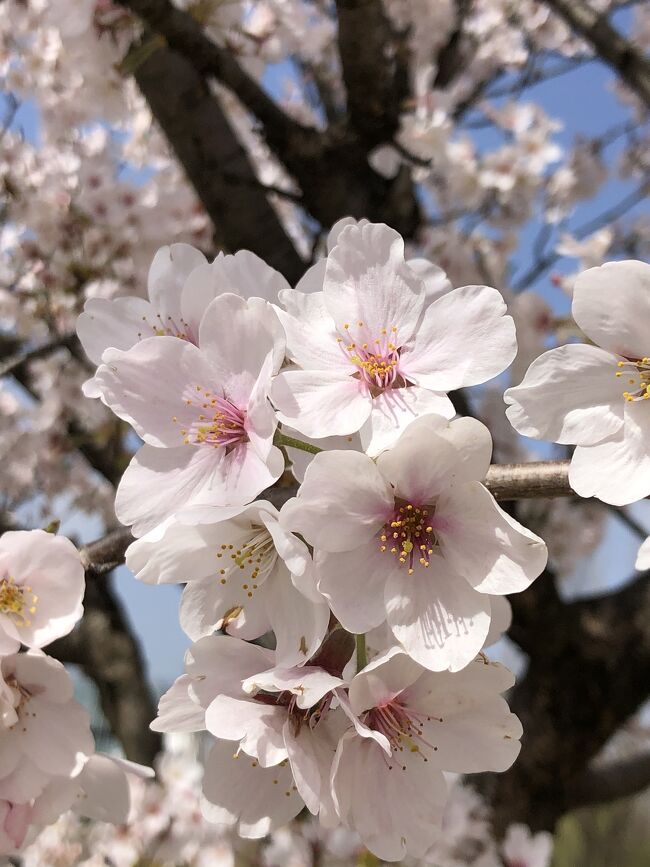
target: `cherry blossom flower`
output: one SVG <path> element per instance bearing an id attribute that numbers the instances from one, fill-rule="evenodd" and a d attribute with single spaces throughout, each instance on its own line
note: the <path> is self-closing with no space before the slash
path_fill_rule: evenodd
<path id="1" fill-rule="evenodd" d="M 527 826 L 522 824 L 513 824 L 508 827 L 501 849 L 505 867 L 549 867 L 553 851 L 553 836 L 547 832 L 540 832 L 533 835 Z"/>
<path id="2" fill-rule="evenodd" d="M 245 640 L 255 639 L 272 629 L 276 637 L 276 657 L 278 664 L 289 665 L 303 662 L 314 654 L 325 635 L 329 620 L 329 606 L 316 588 L 311 557 L 305 544 L 283 526 L 282 514 L 271 503 L 259 501 L 245 508 L 229 511 L 225 520 L 222 510 L 212 508 L 184 512 L 170 519 L 130 545 L 126 555 L 127 566 L 145 583 L 187 583 L 180 607 L 181 625 L 193 641 L 220 628 Z"/>
<path id="3" fill-rule="evenodd" d="M 279 291 L 289 288 L 285 278 L 253 253 L 243 249 L 231 256 L 220 253 L 211 264 L 201 252 L 188 244 L 178 243 L 158 249 L 148 272 L 148 300 L 130 296 L 113 299 L 89 298 L 77 322 L 77 333 L 89 359 L 98 365 L 102 362 L 105 350 L 111 348 L 126 350 L 148 337 L 167 335 L 198 344 L 200 322 L 211 301 L 223 293 L 234 293 L 243 298 L 260 297 L 275 303 Z M 101 395 L 97 384 L 92 378 L 83 387 L 87 397 L 97 397 Z"/>
<path id="4" fill-rule="evenodd" d="M 397 861 L 407 856 L 424 857 L 438 839 L 448 789 L 442 771 L 465 773 L 507 770 L 520 752 L 521 725 L 500 694 L 513 685 L 513 675 L 500 665 L 477 660 L 462 671 L 431 673 L 396 647 L 377 658 L 352 679 L 349 689 L 350 708 L 358 721 L 340 740 L 332 770 L 334 804 L 343 823 L 358 832 L 367 848 L 382 860 Z"/>
<path id="5" fill-rule="evenodd" d="M 309 284 L 281 294 L 286 311 L 278 311 L 286 332 L 289 357 L 301 368 L 281 373 L 274 382 L 272 396 L 280 421 L 313 438 L 360 433 L 365 450 L 374 455 L 389 444 L 408 423 L 422 414 L 435 412 L 449 418 L 455 413 L 445 391 L 484 382 L 504 370 L 514 358 L 516 347 L 514 326 L 499 292 L 486 286 L 470 286 L 448 291 L 431 301 L 418 269 L 405 262 L 402 236 L 384 224 L 362 224 L 343 227 L 332 250 L 319 268 L 323 291 L 308 291 L 319 286 L 313 268 Z"/>
<path id="6" fill-rule="evenodd" d="M 282 454 L 272 443 L 276 422 L 267 394 L 272 376 L 279 368 L 284 356 L 283 331 L 269 304 L 261 299 L 244 300 L 233 294 L 224 294 L 212 301 L 201 320 L 198 346 L 169 336 L 145 339 L 127 351 L 107 349 L 95 378 L 105 403 L 120 417 L 130 422 L 145 442 L 122 477 L 116 498 L 116 514 L 123 523 L 132 525 L 135 536 L 143 534 L 186 505 L 207 500 L 224 505 L 247 503 L 277 479 L 285 466 Z"/>
<path id="7" fill-rule="evenodd" d="M 490 463 L 491 441 L 488 430 L 477 420 L 465 418 L 450 422 L 433 415 L 413 421 L 393 448 L 382 453 L 376 461 L 358 452 L 334 451 L 319 453 L 308 467 L 297 497 L 285 506 L 286 521 L 313 546 L 319 587 L 345 630 L 362 634 L 387 620 L 396 638 L 413 658 L 432 670 L 459 670 L 469 663 L 482 647 L 490 627 L 490 594 L 502 595 L 524 590 L 545 566 L 547 554 L 544 542 L 501 510 L 481 483 Z"/>
<path id="8" fill-rule="evenodd" d="M 4 684 L 0 699 L 2 705 L 0 737 L 0 799 L 20 804 L 24 804 L 40 795 L 53 777 L 73 778 L 80 774 L 89 756 L 94 753 L 94 741 L 90 728 L 89 714 L 73 699 L 73 684 L 63 665 L 38 651 L 3 656 L 0 660 L 0 671 Z"/>
<path id="9" fill-rule="evenodd" d="M 82 615 L 82 602 L 85 585 L 84 569 L 78 551 L 68 539 L 39 530 L 5 532 L 0 539 L 0 654 L 15 653 L 22 644 L 31 647 L 39 648 L 70 632 Z"/>
<path id="10" fill-rule="evenodd" d="M 650 265 L 630 260 L 610 263 L 583 272 L 575 283 L 572 310 L 575 321 L 594 344 L 570 344 L 550 350 L 534 361 L 521 384 L 506 391 L 507 414 L 513 427 L 523 435 L 576 446 L 570 465 L 569 480 L 572 488 L 582 497 L 594 496 L 612 505 L 625 505 L 650 495 L 650 339 L 647 334 L 650 323 Z"/>
<path id="11" fill-rule="evenodd" d="M 127 350 L 143 339 L 154 336 L 170 335 L 197 343 L 200 319 L 207 305 L 193 304 L 190 295 L 181 293 L 186 281 L 193 270 L 206 262 L 204 254 L 187 244 L 173 244 L 158 250 L 149 269 L 148 280 L 148 301 L 142 298 L 128 296 L 110 300 L 99 298 L 89 298 L 77 321 L 77 333 L 84 349 L 90 360 L 97 365 L 101 364 L 105 350 L 111 348 Z M 83 387 L 87 397 L 97 397 L 100 393 L 92 378 Z"/>

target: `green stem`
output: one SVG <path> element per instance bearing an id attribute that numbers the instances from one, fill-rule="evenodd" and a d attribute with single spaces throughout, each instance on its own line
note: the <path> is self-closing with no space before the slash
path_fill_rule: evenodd
<path id="1" fill-rule="evenodd" d="M 282 446 L 299 449 L 312 454 L 317 454 L 323 450 L 318 447 L 300 440 L 285 435 L 279 431 L 276 431 L 273 442 L 277 446 L 282 447 Z"/>
<path id="2" fill-rule="evenodd" d="M 366 640 L 365 634 L 359 634 L 355 636 L 356 644 L 356 653 L 357 673 L 367 666 Z"/>

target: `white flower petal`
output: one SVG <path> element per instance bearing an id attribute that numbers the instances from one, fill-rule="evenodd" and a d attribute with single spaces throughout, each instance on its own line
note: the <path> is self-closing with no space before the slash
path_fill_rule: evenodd
<path id="1" fill-rule="evenodd" d="M 490 493 L 477 481 L 448 489 L 439 499 L 436 507 L 437 537 L 443 555 L 454 570 L 464 577 L 478 592 L 503 595 L 523 591 L 543 570 L 547 561 L 547 549 L 544 541 L 515 520 L 500 508 Z"/>
<path id="2" fill-rule="evenodd" d="M 448 391 L 485 382 L 505 370 L 515 357 L 517 348 L 514 321 L 506 313 L 505 301 L 497 290 L 486 286 L 465 286 L 442 295 L 427 308 L 412 344 L 402 352 L 400 367 L 408 379 L 418 385 L 437 391 Z"/>
<path id="3" fill-rule="evenodd" d="M 626 389 L 622 379 L 615 376 L 619 370 L 616 357 L 598 347 L 579 344 L 571 344 L 547 351 L 532 362 L 521 384 L 504 392 L 504 399 L 508 406 L 506 413 L 513 427 L 522 435 L 564 444 L 588 445 L 599 442 L 620 429 L 623 422 L 624 393 Z"/>
<path id="4" fill-rule="evenodd" d="M 578 276 L 574 284 L 572 311 L 574 319 L 588 337 L 603 348 L 623 356 L 636 359 L 650 355 L 650 264 L 633 260 L 606 263 L 599 267 L 589 269 Z"/>
<path id="5" fill-rule="evenodd" d="M 411 576 L 405 567 L 393 572 L 386 583 L 385 600 L 388 622 L 396 638 L 411 657 L 425 667 L 434 671 L 446 670 L 457 671 L 465 667 L 476 655 L 483 645 L 489 629 L 490 617 L 489 597 L 475 591 L 463 577 L 454 572 L 444 558 L 432 555 L 429 569 L 417 568 Z"/>

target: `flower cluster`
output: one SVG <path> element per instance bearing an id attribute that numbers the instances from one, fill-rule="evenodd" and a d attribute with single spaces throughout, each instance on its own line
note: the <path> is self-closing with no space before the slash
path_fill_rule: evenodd
<path id="1" fill-rule="evenodd" d="M 197 785 L 203 771 L 196 758 L 196 742 L 185 736 L 172 738 L 156 761 L 157 779 L 152 781 L 130 776 L 131 808 L 127 824 L 118 826 L 82 820 L 72 812 L 64 815 L 20 854 L 22 867 L 53 865 L 57 867 L 130 867 L 152 863 L 160 867 L 298 867 L 350 867 L 372 861 L 356 834 L 343 828 L 325 829 L 314 819 L 299 819 L 273 832 L 265 839 L 253 841 L 240 838 L 229 829 L 214 825 L 203 817 Z M 544 833 L 532 835 L 525 826 L 511 825 L 500 848 L 495 844 L 487 808 L 477 793 L 456 781 L 451 786 L 441 831 L 433 861 L 439 867 L 548 867 L 552 848 L 551 835 Z M 404 862 L 409 867 L 416 867 L 417 861 L 411 859 Z"/>
<path id="2" fill-rule="evenodd" d="M 148 769 L 96 753 L 88 714 L 73 696 L 73 681 L 62 664 L 43 652 L 42 647 L 69 633 L 81 617 L 84 586 L 84 569 L 77 551 L 70 541 L 41 530 L 5 532 L 0 541 L 0 854 L 13 854 L 40 829 L 71 808 L 86 816 L 108 821 L 123 822 L 129 811 L 129 788 L 126 772 L 146 774 Z"/>
<path id="3" fill-rule="evenodd" d="M 425 858 L 435 845 L 448 795 L 444 772 L 504 771 L 518 754 L 521 725 L 501 696 L 513 683 L 511 673 L 482 654 L 504 620 L 503 596 L 524 590 L 546 565 L 545 543 L 501 509 L 482 483 L 491 460 L 491 436 L 479 421 L 454 416 L 448 391 L 484 382 L 504 371 L 516 354 L 515 328 L 498 291 L 484 285 L 453 289 L 445 274 L 429 263 L 405 261 L 403 239 L 386 225 L 346 219 L 331 230 L 328 255 L 311 268 L 295 289 L 251 252 L 219 256 L 210 264 L 194 248 L 175 244 L 158 252 L 149 271 L 149 300 L 89 301 L 77 331 L 88 355 L 99 366 L 84 390 L 130 424 L 143 440 L 117 490 L 116 513 L 137 537 L 127 552 L 127 565 L 147 583 L 185 583 L 179 617 L 192 642 L 183 674 L 162 699 L 154 729 L 165 732 L 209 732 L 213 737 L 203 781 L 204 813 L 213 822 L 236 827 L 243 837 L 263 837 L 307 808 L 325 829 L 341 826 L 357 833 L 368 849 L 381 859 Z M 292 465 L 289 452 L 309 457 L 295 464 L 300 483 L 280 508 L 263 495 Z"/>

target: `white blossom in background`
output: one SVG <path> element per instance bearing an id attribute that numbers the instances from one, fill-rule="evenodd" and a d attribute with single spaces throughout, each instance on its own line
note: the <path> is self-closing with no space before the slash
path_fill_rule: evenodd
<path id="1" fill-rule="evenodd" d="M 575 444 L 569 474 L 570 485 L 580 496 L 597 498 L 614 505 L 625 505 L 650 495 L 650 342 L 648 335 L 650 324 L 650 265 L 630 260 L 609 263 L 582 273 L 575 283 L 572 310 L 574 319 L 592 344 L 571 344 L 550 350 L 534 361 L 521 384 L 506 391 L 507 415 L 514 428 L 523 435 L 564 444 Z"/>
<path id="2" fill-rule="evenodd" d="M 483 646 L 490 626 L 490 594 L 499 595 L 522 591 L 543 569 L 547 559 L 545 543 L 501 510 L 481 483 L 490 464 L 491 442 L 488 430 L 477 420 L 461 419 L 450 422 L 431 414 L 412 423 L 393 448 L 381 453 L 376 463 L 360 452 L 327 451 L 316 456 L 308 468 L 297 498 L 286 505 L 287 523 L 313 544 L 318 585 L 341 624 L 352 633 L 363 633 L 387 621 L 399 643 L 423 665 L 434 670 L 459 670 L 469 663 Z"/>

